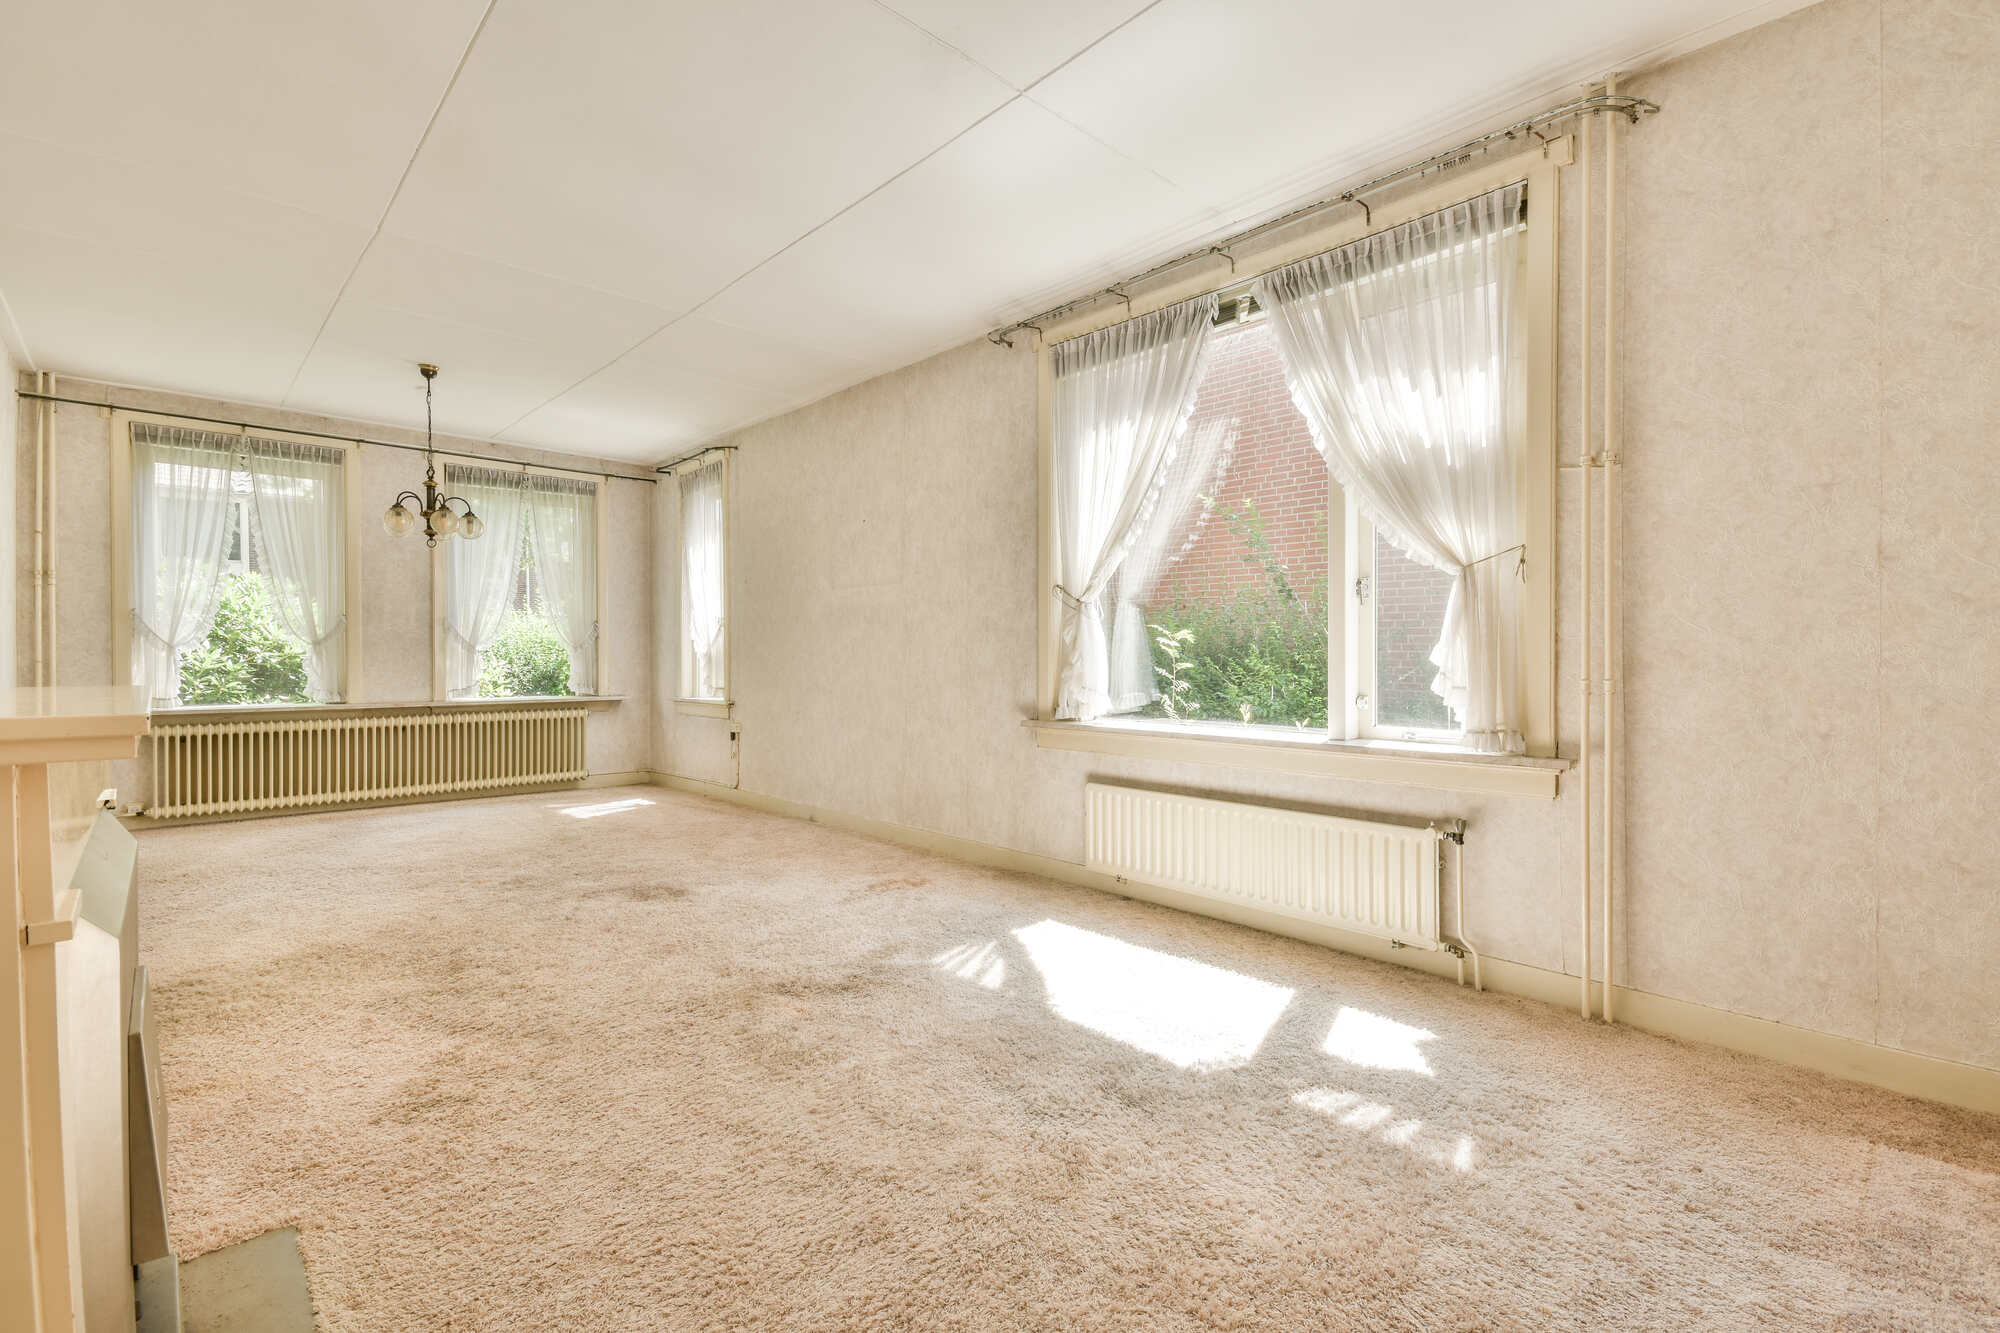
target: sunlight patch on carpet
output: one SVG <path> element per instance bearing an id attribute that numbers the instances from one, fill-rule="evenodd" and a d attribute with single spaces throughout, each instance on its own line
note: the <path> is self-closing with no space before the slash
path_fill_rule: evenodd
<path id="1" fill-rule="evenodd" d="M 1324 1116 L 1346 1129 L 1403 1149 L 1424 1161 L 1462 1173 L 1471 1173 L 1477 1166 L 1477 1144 L 1469 1135 L 1441 1133 L 1427 1128 L 1420 1118 L 1398 1117 L 1394 1107 L 1351 1091 L 1312 1087 L 1293 1094 L 1293 1103 Z"/>
<path id="2" fill-rule="evenodd" d="M 1369 1011 L 1343 1006 L 1339 1011 L 1322 1047 L 1325 1053 L 1352 1065 L 1379 1070 L 1406 1071 L 1434 1077 L 1434 1071 L 1418 1047 L 1419 1043 L 1436 1039 L 1435 1034 L 1425 1029 L 1401 1023 Z"/>
<path id="3" fill-rule="evenodd" d="M 1249 1063 L 1293 997 L 1293 990 L 1048 919 L 1013 931 L 1043 979 L 1051 1010 L 1066 1020 L 1190 1071 L 1220 1070 Z"/>
<path id="4" fill-rule="evenodd" d="M 585 805 L 557 807 L 563 815 L 578 819 L 589 819 L 654 805 L 652 800 L 637 797 Z"/>
<path id="5" fill-rule="evenodd" d="M 997 990 L 1004 982 L 1006 974 L 1005 959 L 1000 956 L 998 943 L 993 940 L 984 943 L 962 945 L 942 953 L 931 960 L 932 966 L 957 978 L 974 982 L 987 990 Z"/>

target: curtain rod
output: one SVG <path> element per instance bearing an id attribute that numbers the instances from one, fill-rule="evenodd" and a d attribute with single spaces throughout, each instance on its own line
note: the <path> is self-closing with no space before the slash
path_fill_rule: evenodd
<path id="1" fill-rule="evenodd" d="M 1494 143 L 1530 135 L 1546 143 L 1546 137 L 1538 132 L 1540 126 L 1571 117 L 1595 113 L 1623 113 L 1635 124 L 1643 115 L 1658 114 L 1658 105 L 1646 99 L 1619 94 L 1597 94 L 1573 100 L 1383 174 L 1340 193 L 1299 206 L 1266 221 L 1160 263 L 1099 290 L 991 331 L 986 337 L 997 345 L 1013 347 L 1011 335 L 1030 328 L 1041 333 L 1041 324 L 1107 299 L 1130 300 L 1124 289 L 1159 276 L 1194 261 L 1213 256 L 1229 257 L 1230 248 L 1322 210 L 1346 204 L 1357 204 L 1368 214 L 1368 204 L 1359 196 L 1410 176 L 1461 164 L 1471 153 L 1489 148 Z"/>
<path id="2" fill-rule="evenodd" d="M 684 464 L 703 458 L 712 453 L 723 453 L 737 451 L 738 445 L 710 445 L 681 456 L 658 466 L 653 470 L 658 474 L 671 475 L 675 469 Z"/>
<path id="3" fill-rule="evenodd" d="M 249 431 L 268 431 L 421 453 L 430 452 L 442 455 L 511 466 L 546 466 L 583 475 L 655 484 L 656 478 L 581 468 L 564 468 L 555 464 L 525 463 L 519 460 L 444 448 L 434 448 L 368 438 L 362 436 L 264 424 L 130 405 L 107 401 L 90 400 L 16 389 L 16 396 L 23 399 L 85 406 L 147 414 L 209 424 L 232 426 Z"/>

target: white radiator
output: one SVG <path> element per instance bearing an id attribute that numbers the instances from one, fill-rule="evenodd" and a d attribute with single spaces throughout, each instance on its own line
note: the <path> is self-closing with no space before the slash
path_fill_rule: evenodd
<path id="1" fill-rule="evenodd" d="M 1435 829 L 1338 817 L 1091 782 L 1086 787 L 1087 865 L 1096 871 L 1422 948 L 1439 949 L 1440 833 Z"/>
<path id="2" fill-rule="evenodd" d="M 150 817 L 169 818 L 324 806 L 564 783 L 586 778 L 584 706 L 472 708 L 424 713 L 355 713 L 331 710 L 323 714 L 221 722 L 160 723 L 152 727 Z"/>

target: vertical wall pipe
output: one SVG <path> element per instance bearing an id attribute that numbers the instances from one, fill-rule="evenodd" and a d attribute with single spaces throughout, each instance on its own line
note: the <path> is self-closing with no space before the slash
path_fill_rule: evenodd
<path id="1" fill-rule="evenodd" d="M 47 469 L 44 525 L 46 533 L 43 561 L 43 579 L 46 590 L 47 627 L 45 634 L 46 683 L 52 686 L 61 683 L 61 641 L 58 628 L 62 622 L 59 611 L 59 535 L 57 523 L 61 470 L 58 464 L 59 452 L 55 438 L 55 403 L 44 402 L 47 418 Z M 51 392 L 54 386 L 53 376 L 44 371 L 44 380 Z"/>
<path id="2" fill-rule="evenodd" d="M 1618 446 L 1616 402 L 1618 361 L 1617 344 L 1617 118 L 1614 113 L 1606 121 L 1605 176 L 1603 425 L 1604 527 L 1601 550 L 1604 589 L 1603 664 L 1604 825 L 1602 834 L 1603 880 L 1602 946 L 1603 960 L 1602 1017 L 1614 1022 L 1613 958 L 1617 814 L 1616 770 L 1617 756 L 1617 625 L 1618 604 L 1615 565 L 1618 530 L 1618 484 L 1620 461 Z M 1615 93 L 1617 81 L 1615 74 L 1606 80 L 1607 95 Z"/>
<path id="3" fill-rule="evenodd" d="M 1592 398 L 1591 278 L 1592 191 L 1591 120 L 1587 114 L 1579 121 L 1579 190 L 1581 195 L 1579 383 L 1578 454 L 1579 481 L 1579 632 L 1581 703 L 1578 767 L 1579 851 L 1579 1013 L 1587 1019 L 1591 1014 L 1591 854 L 1593 809 L 1591 759 L 1592 709 L 1592 558 L 1593 459 L 1591 448 Z"/>
<path id="4" fill-rule="evenodd" d="M 33 475 L 32 515 L 33 519 L 31 571 L 33 586 L 32 663 L 32 684 L 39 688 L 46 684 L 45 599 L 45 508 L 47 485 L 49 417 L 54 405 L 45 399 L 38 399 L 35 412 L 35 461 Z M 37 372 L 34 383 L 37 392 L 49 393 L 48 372 Z"/>

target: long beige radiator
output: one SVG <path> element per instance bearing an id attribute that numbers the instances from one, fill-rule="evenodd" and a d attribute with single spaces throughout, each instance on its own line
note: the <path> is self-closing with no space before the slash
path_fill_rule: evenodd
<path id="1" fill-rule="evenodd" d="M 1086 787 L 1087 864 L 1092 870 L 1423 948 L 1442 948 L 1439 927 L 1440 832 L 1434 830 L 1091 782 Z"/>
<path id="2" fill-rule="evenodd" d="M 585 708 L 578 706 L 524 708 L 473 708 L 423 713 L 355 713 L 332 711 L 319 715 L 221 722 L 162 723 L 153 726 L 151 742 L 151 818 L 170 818 L 313 807 L 555 784 L 585 778 Z"/>

